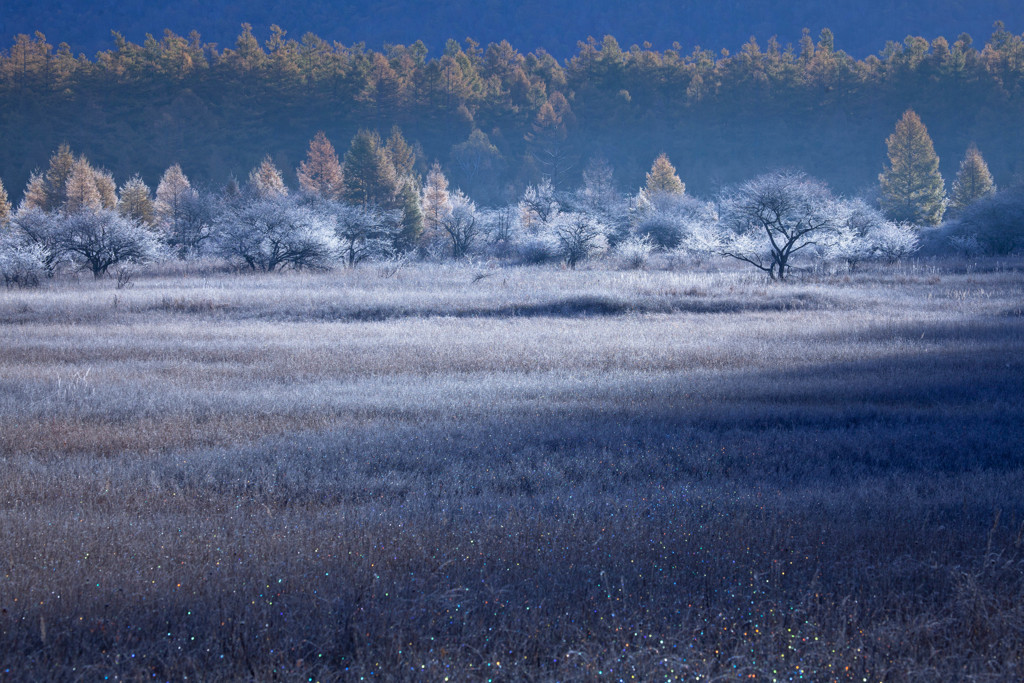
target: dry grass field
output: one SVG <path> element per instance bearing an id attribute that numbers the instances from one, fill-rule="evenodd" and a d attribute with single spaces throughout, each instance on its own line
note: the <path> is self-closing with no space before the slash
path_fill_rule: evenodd
<path id="1" fill-rule="evenodd" d="M 853 273 L 805 273 L 782 285 L 737 269 L 635 271 L 413 266 L 384 278 L 375 267 L 319 274 L 239 275 L 207 271 L 140 274 L 129 289 L 89 278 L 56 280 L 37 290 L 0 290 L 0 680 L 561 681 L 621 680 L 1016 681 L 1024 673 L 1024 260 L 875 266 Z"/>

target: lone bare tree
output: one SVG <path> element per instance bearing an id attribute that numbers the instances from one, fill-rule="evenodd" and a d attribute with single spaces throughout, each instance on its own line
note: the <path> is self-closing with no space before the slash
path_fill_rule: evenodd
<path id="1" fill-rule="evenodd" d="M 748 263 L 763 271 L 773 280 L 784 280 L 790 269 L 793 257 L 799 252 L 819 245 L 820 241 L 840 227 L 843 216 L 842 208 L 825 185 L 801 173 L 775 172 L 760 176 L 743 184 L 723 198 L 720 211 L 721 223 L 724 232 L 722 254 Z"/>

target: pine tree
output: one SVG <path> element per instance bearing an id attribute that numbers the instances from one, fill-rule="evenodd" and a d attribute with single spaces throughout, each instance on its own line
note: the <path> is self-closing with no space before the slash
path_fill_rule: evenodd
<path id="1" fill-rule="evenodd" d="M 248 185 L 255 194 L 262 199 L 280 198 L 286 196 L 288 192 L 280 172 L 274 164 L 270 156 L 266 155 L 259 165 L 252 169 L 248 178 Z"/>
<path id="2" fill-rule="evenodd" d="M 918 224 L 934 225 L 940 223 L 944 210 L 944 183 L 939 170 L 939 160 L 926 128 L 914 111 L 908 109 L 887 140 L 889 163 L 879 177 L 881 188 L 881 207 L 893 220 L 906 221 Z"/>
<path id="3" fill-rule="evenodd" d="M 435 162 L 430 168 L 422 194 L 422 207 L 424 227 L 428 234 L 434 234 L 441 230 L 441 226 L 445 218 L 452 211 L 452 206 L 448 186 L 448 182 L 439 164 Z"/>
<path id="4" fill-rule="evenodd" d="M 2 228 L 8 224 L 10 218 L 11 206 L 7 192 L 1 180 L 0 181 L 0 228 Z"/>
<path id="5" fill-rule="evenodd" d="M 343 172 L 341 164 L 335 149 L 323 131 L 318 131 L 310 144 L 306 160 L 300 163 L 297 173 L 302 191 L 325 199 L 336 200 L 340 198 L 343 188 Z"/>
<path id="6" fill-rule="evenodd" d="M 73 164 L 72 171 L 65 185 L 66 201 L 63 209 L 69 214 L 90 210 L 95 211 L 103 208 L 101 195 L 97 186 L 95 171 L 84 157 L 79 157 Z"/>
<path id="7" fill-rule="evenodd" d="M 976 145 L 971 144 L 959 168 L 957 176 L 952 187 L 952 195 L 950 201 L 950 209 L 958 213 L 976 200 L 995 193 L 996 187 L 988 167 Z"/>
<path id="8" fill-rule="evenodd" d="M 403 186 L 401 192 L 403 204 L 403 214 L 401 230 L 397 238 L 397 247 L 403 251 L 412 248 L 420 238 L 424 230 L 424 217 L 420 203 L 420 197 L 413 181 L 409 178 Z"/>
<path id="9" fill-rule="evenodd" d="M 155 224 L 155 210 L 149 187 L 145 183 L 137 174 L 122 185 L 117 208 L 120 214 L 139 223 L 151 226 Z"/>
<path id="10" fill-rule="evenodd" d="M 378 133 L 361 129 L 354 137 L 344 158 L 344 177 L 342 197 L 349 203 L 363 206 L 374 205 L 386 210 L 395 209 L 401 206 L 397 201 L 400 188 L 394 166 L 388 158 Z"/>
<path id="11" fill-rule="evenodd" d="M 650 172 L 646 174 L 646 183 L 645 188 L 648 195 L 653 195 L 661 193 L 676 195 L 681 195 L 685 193 L 685 186 L 676 173 L 676 169 L 671 163 L 667 155 L 662 152 L 653 163 Z"/>

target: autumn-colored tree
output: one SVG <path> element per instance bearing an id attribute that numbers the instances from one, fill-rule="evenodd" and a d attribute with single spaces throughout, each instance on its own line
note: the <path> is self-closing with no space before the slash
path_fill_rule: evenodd
<path id="1" fill-rule="evenodd" d="M 156 198 L 154 206 L 158 225 L 167 230 L 180 218 L 184 204 L 194 193 L 189 181 L 178 164 L 174 164 L 165 171 L 156 189 Z"/>
<path id="2" fill-rule="evenodd" d="M 443 172 L 439 163 L 435 162 L 429 170 L 422 193 L 422 200 L 421 205 L 424 218 L 424 227 L 428 233 L 433 234 L 441 230 L 442 223 L 447 215 L 451 212 L 452 206 L 448 186 L 448 181 Z"/>
<path id="3" fill-rule="evenodd" d="M 960 165 L 957 176 L 953 184 L 950 202 L 950 209 L 958 213 L 975 201 L 995 193 L 996 189 L 992 176 L 977 146 L 973 144 L 968 149 L 965 156 Z"/>
<path id="4" fill-rule="evenodd" d="M 388 158 L 394 167 L 398 178 L 407 178 L 413 175 L 416 159 L 416 153 L 414 149 L 405 139 L 398 127 L 394 126 L 385 144 L 385 151 Z"/>
<path id="5" fill-rule="evenodd" d="M 8 196 L 8 194 L 1 180 L 0 181 L 0 228 L 6 226 L 9 222 L 11 211 L 11 205 Z"/>
<path id="6" fill-rule="evenodd" d="M 154 225 L 156 216 L 153 200 L 149 188 L 139 175 L 135 175 L 123 184 L 120 191 L 117 209 L 120 214 L 137 222 L 150 226 Z"/>
<path id="7" fill-rule="evenodd" d="M 255 195 L 261 199 L 272 199 L 286 196 L 288 192 L 280 172 L 273 162 L 270 156 L 266 155 L 258 166 L 253 168 L 248 177 L 248 186 Z"/>
<path id="8" fill-rule="evenodd" d="M 45 210 L 48 202 L 48 198 L 45 177 L 37 171 L 32 173 L 23 194 L 22 206 L 27 209 L 33 208 L 41 210 Z"/>
<path id="9" fill-rule="evenodd" d="M 379 135 L 376 131 L 360 130 L 354 137 L 344 158 L 344 178 L 342 196 L 347 202 L 358 205 L 374 205 L 387 210 L 401 207 L 396 200 L 400 189 L 399 182 L 393 163 L 389 160 Z"/>
<path id="10" fill-rule="evenodd" d="M 335 149 L 323 131 L 318 131 L 310 144 L 306 159 L 301 163 L 297 171 L 300 186 L 303 192 L 323 198 L 333 200 L 340 198 L 343 188 L 343 172 L 341 164 Z"/>
<path id="11" fill-rule="evenodd" d="M 63 209 L 70 214 L 82 211 L 95 211 L 103 208 L 101 195 L 97 187 L 95 171 L 84 157 L 79 157 L 73 164 L 72 171 L 65 185 L 66 202 Z"/>
<path id="12" fill-rule="evenodd" d="M 661 193 L 673 195 L 681 195 L 685 193 L 685 186 L 676 173 L 676 169 L 671 163 L 667 155 L 662 153 L 654 161 L 650 171 L 646 175 L 645 189 L 649 196 Z"/>
<path id="13" fill-rule="evenodd" d="M 111 173 L 103 169 L 93 169 L 93 177 L 100 199 L 102 209 L 114 210 L 117 206 L 118 200 L 116 184 Z"/>
<path id="14" fill-rule="evenodd" d="M 939 170 L 939 160 L 925 126 L 914 110 L 907 110 L 887 140 L 889 163 L 879 177 L 881 189 L 881 207 L 893 220 L 910 222 L 918 224 L 934 225 L 940 222 L 945 209 L 943 180 Z"/>

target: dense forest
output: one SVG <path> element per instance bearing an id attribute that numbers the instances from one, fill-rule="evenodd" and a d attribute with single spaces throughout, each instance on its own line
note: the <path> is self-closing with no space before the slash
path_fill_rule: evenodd
<path id="1" fill-rule="evenodd" d="M 375 50 L 329 42 L 309 33 L 296 40 L 277 27 L 261 39 L 247 25 L 230 49 L 203 42 L 197 33 L 148 38 L 140 45 L 114 34 L 114 47 L 90 58 L 75 55 L 67 44 L 53 46 L 42 34 L 18 36 L 0 58 L 0 175 L 16 201 L 33 170 L 44 167 L 52 151 L 64 141 L 121 182 L 137 171 L 151 186 L 170 165 L 178 162 L 195 182 L 221 187 L 231 175 L 242 177 L 268 152 L 290 186 L 298 185 L 295 170 L 316 130 L 338 142 L 349 141 L 361 127 L 388 133 L 395 125 L 418 150 L 420 176 L 437 159 L 453 183 L 482 203 L 505 202 L 545 175 L 557 186 L 574 186 L 593 157 L 609 161 L 619 188 L 635 191 L 658 153 L 669 153 L 690 193 L 707 194 L 761 172 L 781 168 L 803 170 L 846 194 L 873 194 L 885 157 L 885 139 L 904 110 L 913 108 L 927 126 L 941 160 L 941 174 L 950 179 L 969 144 L 977 143 L 999 185 L 1010 185 L 1024 169 L 1024 39 L 998 24 L 984 45 L 967 35 L 888 42 L 879 53 L 859 60 L 839 49 L 831 30 L 805 34 L 795 46 L 750 39 L 738 52 L 623 47 L 611 36 L 579 43 L 575 54 L 562 62 L 541 49 L 524 55 L 509 43 L 450 42 L 436 56 L 421 42 Z"/>
<path id="2" fill-rule="evenodd" d="M 230 47 L 242 22 L 249 22 L 259 36 L 267 34 L 275 23 L 297 36 L 313 30 L 326 40 L 377 48 L 387 44 L 408 44 L 421 39 L 432 52 L 442 50 L 447 39 L 471 36 L 484 44 L 506 40 L 527 52 L 542 47 L 561 60 L 573 55 L 579 37 L 612 34 L 626 45 L 647 41 L 662 49 L 678 44 L 735 49 L 753 35 L 764 38 L 777 34 L 782 42 L 797 42 L 802 27 L 810 27 L 814 36 L 826 25 L 842 35 L 844 49 L 856 57 L 865 57 L 881 48 L 880 37 L 901 39 L 908 34 L 934 36 L 967 32 L 977 36 L 987 35 L 994 21 L 1003 19 L 1011 30 L 1024 30 L 1024 8 L 1015 0 L 889 0 L 859 3 L 824 3 L 813 0 L 648 0 L 640 4 L 606 0 L 519 0 L 515 2 L 452 0 L 442 3 L 425 3 L 414 0 L 307 0 L 300 3 L 224 0 L 168 0 L 160 3 L 130 0 L 114 3 L 99 0 L 5 0 L 0 16 L 0 44 L 6 44 L 18 33 L 32 34 L 37 29 L 68 42 L 73 52 L 91 54 L 110 47 L 110 27 L 114 27 L 128 39 L 140 42 L 149 34 L 166 27 L 183 35 L 197 29 L 206 41 Z"/>

